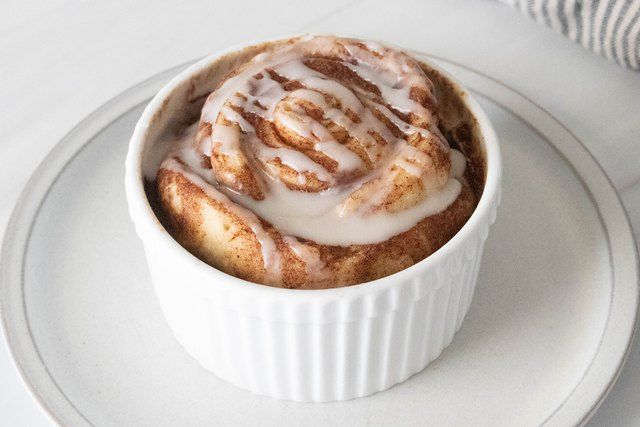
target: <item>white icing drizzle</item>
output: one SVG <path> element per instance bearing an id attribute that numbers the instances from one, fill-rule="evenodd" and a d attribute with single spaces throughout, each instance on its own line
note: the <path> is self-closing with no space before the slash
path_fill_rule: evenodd
<path id="1" fill-rule="evenodd" d="M 447 148 L 446 141 L 439 132 L 430 111 L 410 97 L 410 90 L 416 87 L 430 94 L 433 86 L 416 64 L 404 54 L 383 48 L 376 44 L 366 44 L 377 56 L 352 41 L 330 37 L 314 37 L 305 42 L 298 43 L 276 52 L 257 55 L 249 64 L 236 75 L 228 79 L 209 96 L 203 108 L 201 120 L 213 124 L 213 129 L 220 125 L 219 121 L 236 121 L 238 115 L 230 106 L 240 108 L 247 113 L 257 114 L 265 120 L 276 121 L 301 137 L 317 142 L 313 148 L 338 162 L 338 172 L 350 171 L 362 166 L 357 155 L 336 141 L 328 130 L 316 120 L 308 116 L 301 107 L 290 108 L 298 100 L 307 101 L 324 110 L 324 118 L 337 124 L 360 142 L 368 158 L 376 161 L 389 151 L 376 142 L 370 132 L 376 132 L 389 143 L 395 143 L 396 139 L 384 123 L 375 117 L 369 109 L 376 108 L 405 133 L 419 133 L 425 137 L 432 137 Z M 384 105 L 373 101 L 370 94 L 358 86 L 350 86 L 330 78 L 306 65 L 303 60 L 310 55 L 325 55 L 338 58 L 343 66 L 378 88 Z M 403 121 L 388 109 L 386 105 L 393 106 L 395 110 L 420 116 L 429 124 L 429 129 L 419 128 Z M 275 80 L 271 73 L 291 81 L 299 82 L 305 88 L 291 91 L 285 90 L 282 84 Z M 258 159 L 268 163 L 270 156 L 281 156 L 282 150 L 276 153 L 266 150 L 255 150 Z M 310 171 L 306 162 L 299 157 L 300 165 L 287 164 L 299 172 Z M 340 108 L 331 107 L 324 99 L 324 94 L 340 101 Z M 253 132 L 247 139 L 249 145 L 262 145 L 260 140 Z M 360 123 L 353 123 L 345 113 L 348 109 L 360 118 Z M 277 106 L 286 99 L 289 107 L 285 113 L 277 110 Z M 209 154 L 211 147 L 206 142 L 200 149 L 202 153 Z M 230 137 L 231 143 L 222 147 L 223 153 L 236 139 Z M 218 140 L 219 134 L 214 131 L 213 140 Z"/>
<path id="2" fill-rule="evenodd" d="M 229 194 L 229 197 L 237 203 L 246 207 L 268 221 L 283 234 L 300 237 L 322 244 L 341 246 L 348 246 L 354 244 L 366 244 L 384 241 L 415 226 L 423 218 L 439 213 L 455 201 L 460 193 L 461 183 L 452 177 L 438 193 L 424 199 L 421 203 L 400 212 L 393 213 L 381 212 L 369 215 L 341 215 L 336 207 L 348 196 L 348 192 L 338 192 L 334 194 L 318 197 L 312 193 L 292 191 L 283 186 L 274 186 L 270 196 L 262 201 L 256 201 L 250 197 L 236 194 Z M 283 210 L 283 206 L 289 207 Z"/>
<path id="3" fill-rule="evenodd" d="M 287 165 L 298 172 L 312 172 L 319 178 L 326 181 L 331 181 L 332 177 L 329 172 L 320 165 L 316 163 L 301 152 L 282 147 L 283 148 L 272 148 L 265 145 L 260 145 L 257 150 L 259 156 L 266 158 L 279 158 L 282 163 Z"/>
<path id="4" fill-rule="evenodd" d="M 204 191 L 210 198 L 219 202 L 225 206 L 228 210 L 250 228 L 256 237 L 260 247 L 268 282 L 278 283 L 281 275 L 281 257 L 274 241 L 268 233 L 262 226 L 256 214 L 236 203 L 234 203 L 224 194 L 217 190 L 215 186 L 193 171 L 193 165 L 185 165 L 175 157 L 171 156 L 161 164 L 161 168 L 177 172 L 179 173 Z"/>
<path id="5" fill-rule="evenodd" d="M 401 147 L 400 151 L 395 160 L 395 165 L 397 165 L 410 174 L 419 177 L 423 175 L 425 170 L 432 170 L 434 167 L 432 159 L 422 151 L 410 145 L 406 144 Z M 452 152 L 457 150 L 451 150 Z"/>
<path id="6" fill-rule="evenodd" d="M 280 50 L 259 54 L 210 94 L 202 109 L 201 123 L 211 123 L 211 138 L 202 138 L 197 146 L 182 139 L 161 167 L 178 170 L 248 224 L 260 243 L 266 270 L 280 271 L 280 258 L 275 244 L 258 219 L 262 218 L 282 234 L 284 242 L 317 273 L 324 268 L 316 250 L 299 242 L 295 236 L 321 244 L 344 246 L 382 242 L 413 227 L 424 218 L 442 212 L 455 201 L 461 190 L 465 164 L 464 154 L 451 149 L 439 130 L 432 111 L 413 98 L 412 90 L 417 89 L 433 99 L 433 86 L 415 61 L 403 54 L 374 43 L 326 36 L 306 37 Z M 370 207 L 384 200 L 390 189 L 382 187 L 371 193 L 360 209 L 350 213 L 343 209 L 345 202 L 359 189 L 378 178 L 404 173 L 427 189 L 427 196 L 415 205 L 394 213 L 383 210 L 371 211 Z M 240 190 L 234 191 L 221 184 L 215 175 L 226 171 L 206 169 L 201 165 L 202 155 L 208 156 L 212 153 L 237 159 L 246 156 L 254 174 L 258 174 L 265 186 L 263 199 L 257 200 Z M 350 81 L 337 80 L 312 68 L 309 59 L 328 58 L 379 90 L 372 92 Z M 281 169 L 276 160 L 298 173 L 295 182 L 303 187 L 308 184 L 310 175 L 327 184 L 322 190 L 308 190 L 290 187 L 280 179 Z M 416 137 L 426 140 L 431 149 L 448 153 L 451 161 L 450 171 L 438 171 L 429 150 L 420 149 L 407 141 Z M 255 120 L 264 120 L 274 124 L 282 141 L 274 144 L 262 140 Z M 324 167 L 304 151 L 311 150 L 336 162 L 336 168 Z M 335 126 L 348 133 L 347 141 L 337 141 Z M 284 138 L 281 128 L 293 139 Z M 351 142 L 359 147 L 358 153 L 352 148 Z M 416 117 L 421 126 L 413 124 Z M 398 131 L 405 135 L 398 139 Z"/>
<path id="7" fill-rule="evenodd" d="M 464 173 L 466 166 L 466 159 L 463 153 L 455 149 L 451 149 L 450 152 L 451 167 L 450 171 L 450 175 L 455 178 L 460 179 L 464 177 Z"/>
<path id="8" fill-rule="evenodd" d="M 305 262 L 305 267 L 308 277 L 313 277 L 315 281 L 321 282 L 324 279 L 330 279 L 331 275 L 330 271 L 327 270 L 325 263 L 321 259 L 319 251 L 315 248 L 301 243 L 294 236 L 285 235 L 282 239 L 299 259 Z"/>

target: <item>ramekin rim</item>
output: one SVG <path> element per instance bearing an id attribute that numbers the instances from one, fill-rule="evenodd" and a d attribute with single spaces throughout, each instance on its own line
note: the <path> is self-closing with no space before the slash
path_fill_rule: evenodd
<path id="1" fill-rule="evenodd" d="M 247 281 L 225 273 L 202 261 L 190 253 L 172 237 L 162 225 L 153 211 L 145 191 L 141 163 L 143 150 L 150 122 L 164 102 L 180 84 L 208 67 L 222 56 L 260 44 L 308 36 L 323 35 L 328 33 L 307 33 L 281 36 L 236 44 L 202 58 L 171 79 L 150 101 L 136 124 L 129 146 L 125 164 L 125 189 L 131 217 L 138 235 L 146 247 L 150 238 L 160 244 L 168 246 L 173 252 L 198 269 L 206 269 L 205 274 L 211 275 L 211 286 L 233 287 L 233 291 L 254 293 L 257 297 L 271 296 L 317 302 L 325 299 L 354 298 L 367 294 L 383 292 L 397 283 L 405 283 L 408 276 L 419 276 L 439 262 L 444 261 L 449 253 L 459 248 L 477 228 L 491 222 L 494 211 L 499 200 L 502 172 L 501 154 L 497 136 L 486 113 L 472 94 L 454 77 L 422 54 L 382 41 L 374 40 L 391 48 L 401 50 L 419 59 L 440 73 L 458 89 L 463 101 L 477 121 L 484 139 L 486 177 L 483 192 L 470 218 L 450 240 L 428 257 L 413 265 L 389 276 L 355 285 L 324 289 L 293 289 L 270 286 Z"/>

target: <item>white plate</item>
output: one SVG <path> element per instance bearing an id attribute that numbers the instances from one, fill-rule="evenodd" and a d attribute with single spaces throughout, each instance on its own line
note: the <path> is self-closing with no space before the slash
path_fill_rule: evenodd
<path id="1" fill-rule="evenodd" d="M 578 140 L 552 116 L 521 95 L 486 76 L 444 60 L 436 60 L 478 94 L 501 139 L 505 166 L 503 202 L 486 248 L 475 298 L 463 327 L 441 357 L 406 382 L 373 396 L 339 403 L 301 404 L 261 397 L 231 386 L 204 370 L 181 349 L 164 322 L 150 282 L 141 247 L 128 216 L 123 187 L 124 159 L 130 134 L 146 100 L 184 66 L 167 71 L 127 91 L 91 115 L 58 144 L 32 178 L 14 212 L 4 241 L 0 295 L 5 333 L 17 365 L 27 385 L 52 418 L 65 425 L 139 425 L 272 424 L 321 424 L 352 425 L 401 423 L 460 424 L 575 424 L 585 421 L 606 395 L 621 369 L 634 331 L 638 297 L 638 269 L 633 237 L 621 203 L 604 173 Z"/>

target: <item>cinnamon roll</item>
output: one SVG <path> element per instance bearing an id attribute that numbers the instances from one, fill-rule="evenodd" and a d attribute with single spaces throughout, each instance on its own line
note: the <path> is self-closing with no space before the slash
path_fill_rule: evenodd
<path id="1" fill-rule="evenodd" d="M 149 192 L 157 195 L 158 215 L 175 239 L 201 260 L 229 274 L 260 284 L 292 288 L 323 288 L 345 286 L 366 282 L 398 272 L 431 255 L 457 233 L 473 212 L 482 189 L 484 174 L 473 123 L 454 90 L 440 74 L 402 52 L 372 42 L 328 36 L 315 36 L 268 44 L 254 49 L 253 55 L 226 75 L 204 101 L 198 121 L 171 135 L 168 150 Z"/>

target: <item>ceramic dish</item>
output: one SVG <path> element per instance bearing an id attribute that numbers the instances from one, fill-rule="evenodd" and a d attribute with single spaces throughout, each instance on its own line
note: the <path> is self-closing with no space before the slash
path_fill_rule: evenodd
<path id="1" fill-rule="evenodd" d="M 633 237 L 617 194 L 598 165 L 576 138 L 552 116 L 510 88 L 463 66 L 431 58 L 473 90 L 490 118 L 503 144 L 504 174 L 501 210 L 485 249 L 475 294 L 465 321 L 449 347 L 425 369 L 399 385 L 368 397 L 337 403 L 315 404 L 273 400 L 234 387 L 207 372 L 182 349 L 165 323 L 145 262 L 144 252 L 131 223 L 122 186 L 123 164 L 132 130 L 148 100 L 185 66 L 173 69 L 127 91 L 88 117 L 55 148 L 31 179 L 15 209 L 3 245 L 0 296 L 4 328 L 15 362 L 32 393 L 51 417 L 62 425 L 210 425 L 212 421 L 229 425 L 259 419 L 265 425 L 376 425 L 430 423 L 436 424 L 535 425 L 576 425 L 585 421 L 602 400 L 622 368 L 634 330 L 637 306 L 638 274 Z"/>
<path id="2" fill-rule="evenodd" d="M 245 389 L 268 396 L 299 401 L 330 401 L 365 396 L 402 382 L 434 360 L 450 342 L 461 325 L 472 299 L 485 242 L 499 202 L 502 169 L 498 141 L 488 118 L 476 100 L 452 77 L 440 69 L 477 121 L 482 137 L 487 172 L 483 193 L 473 214 L 459 232 L 439 250 L 421 262 L 390 276 L 359 285 L 324 290 L 294 290 L 259 285 L 230 276 L 198 260 L 175 241 L 158 221 L 147 199 L 143 171 L 154 151 L 153 143 L 164 128 L 181 114 L 190 98 L 195 99 L 210 92 L 209 70 L 222 59 L 249 48 L 249 43 L 214 54 L 196 63 L 171 80 L 148 104 L 135 128 L 126 162 L 126 188 L 130 214 L 144 246 L 152 277 L 163 312 L 177 339 L 200 363 L 219 377 Z"/>

